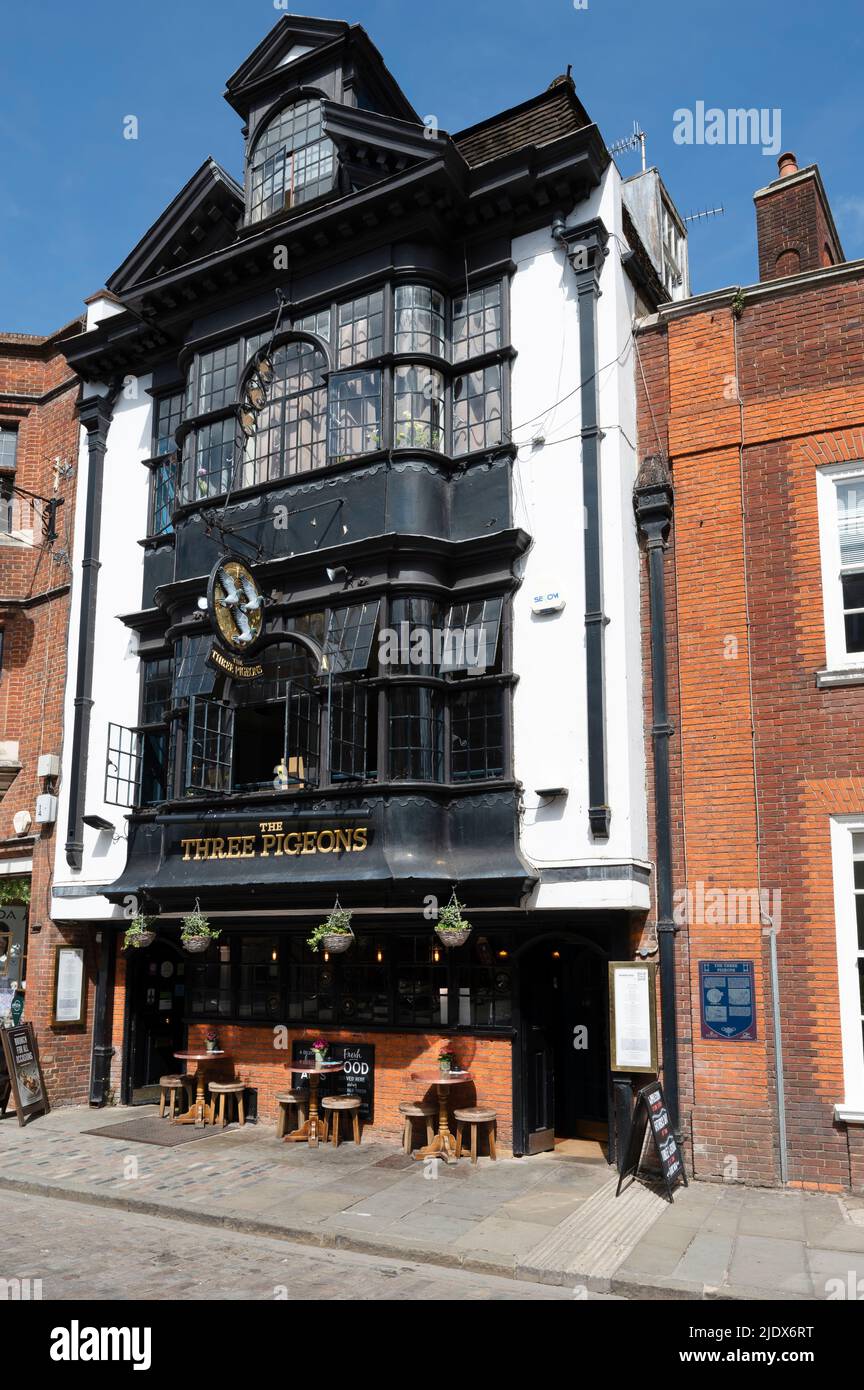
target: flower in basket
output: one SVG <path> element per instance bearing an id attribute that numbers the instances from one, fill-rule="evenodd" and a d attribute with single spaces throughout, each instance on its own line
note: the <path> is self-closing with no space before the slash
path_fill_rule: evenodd
<path id="1" fill-rule="evenodd" d="M 221 928 L 211 926 L 209 919 L 200 909 L 197 899 L 195 910 L 187 914 L 182 919 L 181 932 L 181 942 L 186 949 L 196 953 L 206 950 L 212 941 L 217 939 L 221 934 Z"/>
<path id="2" fill-rule="evenodd" d="M 439 937 L 445 945 L 463 945 L 468 938 L 472 930 L 472 926 L 464 917 L 464 905 L 459 902 L 454 889 L 450 901 L 439 909 L 435 930 Z"/>
<path id="3" fill-rule="evenodd" d="M 156 933 L 153 929 L 154 918 L 146 917 L 143 913 L 138 913 L 132 918 L 124 936 L 124 947 L 128 949 L 133 948 L 141 948 L 149 946 L 155 938 Z"/>
<path id="4" fill-rule="evenodd" d="M 331 911 L 325 921 L 319 924 L 307 939 L 307 945 L 315 953 L 323 946 L 326 951 L 341 952 L 349 947 L 353 938 L 353 932 L 351 927 L 352 911 L 339 907 L 338 902 Z"/>

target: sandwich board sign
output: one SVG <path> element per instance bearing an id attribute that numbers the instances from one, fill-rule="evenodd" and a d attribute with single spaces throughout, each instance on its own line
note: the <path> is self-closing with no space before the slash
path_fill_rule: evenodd
<path id="1" fill-rule="evenodd" d="M 634 1181 L 641 1167 L 646 1131 L 650 1130 L 657 1158 L 669 1201 L 673 1201 L 673 1187 L 679 1179 L 688 1185 L 682 1156 L 672 1129 L 661 1082 L 655 1081 L 638 1091 L 632 1119 L 629 1143 L 618 1181 L 616 1196 L 620 1194 L 624 1181 L 628 1176 Z"/>
<path id="2" fill-rule="evenodd" d="M 24 1125 L 37 1116 L 46 1113 L 49 1107 L 32 1023 L 28 1022 L 8 1028 L 0 1028 L 0 1035 L 8 1078 L 15 1104 L 19 1125 Z"/>

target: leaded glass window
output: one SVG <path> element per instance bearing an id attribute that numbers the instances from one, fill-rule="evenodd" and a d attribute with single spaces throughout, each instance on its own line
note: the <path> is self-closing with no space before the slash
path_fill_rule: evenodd
<path id="1" fill-rule="evenodd" d="M 500 444 L 502 437 L 502 381 L 500 364 L 494 364 L 453 380 L 453 407 L 452 450 L 455 455 L 481 450 Z"/>
<path id="2" fill-rule="evenodd" d="M 445 357 L 445 300 L 441 294 L 424 285 L 397 286 L 395 293 L 395 351 L 402 353 L 427 353 Z"/>
<path id="3" fill-rule="evenodd" d="M 258 221 L 327 193 L 333 188 L 336 168 L 335 147 L 323 131 L 321 102 L 315 98 L 296 103 L 280 112 L 268 125 L 255 143 L 250 163 L 249 182 L 249 221 Z"/>
<path id="4" fill-rule="evenodd" d="M 439 450 L 443 447 L 444 425 L 444 379 L 440 372 L 425 366 L 411 365 L 396 367 L 394 385 L 394 447 L 399 448 L 419 448 Z"/>
<path id="5" fill-rule="evenodd" d="M 333 377 L 330 384 L 330 411 L 329 452 L 331 461 L 340 462 L 378 450 L 381 446 L 381 371 L 371 371 Z"/>
<path id="6" fill-rule="evenodd" d="M 383 291 L 378 291 L 338 306 L 338 355 L 337 366 L 341 368 L 353 366 L 383 353 Z"/>
<path id="7" fill-rule="evenodd" d="M 502 343 L 502 285 L 498 282 L 454 299 L 452 322 L 452 341 L 453 361 L 458 362 L 501 348 Z"/>

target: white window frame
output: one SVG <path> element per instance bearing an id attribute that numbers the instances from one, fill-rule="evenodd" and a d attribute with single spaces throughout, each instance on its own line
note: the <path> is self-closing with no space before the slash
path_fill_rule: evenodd
<path id="1" fill-rule="evenodd" d="M 840 816 L 830 818 L 838 971 L 838 985 L 844 1080 L 844 1101 L 835 1105 L 835 1118 L 848 1123 L 864 1124 L 864 1048 L 858 959 L 864 955 L 858 948 L 858 942 L 854 879 L 853 834 L 864 833 L 864 815 L 856 817 Z"/>
<path id="2" fill-rule="evenodd" d="M 864 460 L 836 465 L 828 465 L 817 468 L 816 475 L 826 653 L 826 664 L 829 671 L 849 669 L 864 669 L 864 652 L 852 653 L 847 652 L 844 619 L 837 498 L 837 483 L 859 479 L 864 488 Z"/>

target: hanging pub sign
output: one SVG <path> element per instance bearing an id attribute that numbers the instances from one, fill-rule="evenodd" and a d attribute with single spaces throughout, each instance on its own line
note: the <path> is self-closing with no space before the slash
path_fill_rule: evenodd
<path id="1" fill-rule="evenodd" d="M 264 597 L 248 567 L 234 556 L 226 555 L 218 561 L 210 575 L 207 593 L 207 608 L 211 623 L 221 642 L 229 652 L 246 656 L 254 649 L 260 640 L 263 630 Z"/>
<path id="2" fill-rule="evenodd" d="M 326 1058 L 327 1062 L 343 1062 L 344 1070 L 321 1079 L 321 1095 L 336 1094 L 357 1095 L 361 1100 L 360 1117 L 365 1124 L 372 1125 L 374 1114 L 375 1047 L 371 1044 L 348 1042 L 333 1042 L 329 1044 Z M 292 1061 L 296 1064 L 308 1063 L 314 1067 L 314 1054 L 310 1045 L 296 1039 L 292 1045 Z"/>
<path id="3" fill-rule="evenodd" d="M 754 963 L 751 959 L 699 961 L 699 985 L 702 1039 L 740 1040 L 757 1039 Z"/>
<path id="4" fill-rule="evenodd" d="M 630 1136 L 615 1195 L 620 1195 L 625 1178 L 636 1179 L 641 1166 L 646 1135 L 649 1128 L 669 1201 L 673 1201 L 673 1187 L 679 1179 L 688 1187 L 682 1156 L 672 1129 L 661 1082 L 655 1081 L 638 1091 L 631 1123 Z"/>
<path id="5" fill-rule="evenodd" d="M 31 1119 L 48 1111 L 48 1102 L 32 1023 L 27 1022 L 10 1028 L 0 1028 L 4 1058 L 18 1117 L 19 1125 L 25 1125 Z"/>
<path id="6" fill-rule="evenodd" d="M 609 991 L 611 1062 L 611 1071 L 657 1074 L 657 1051 L 655 963 L 637 962 L 609 962 Z"/>

